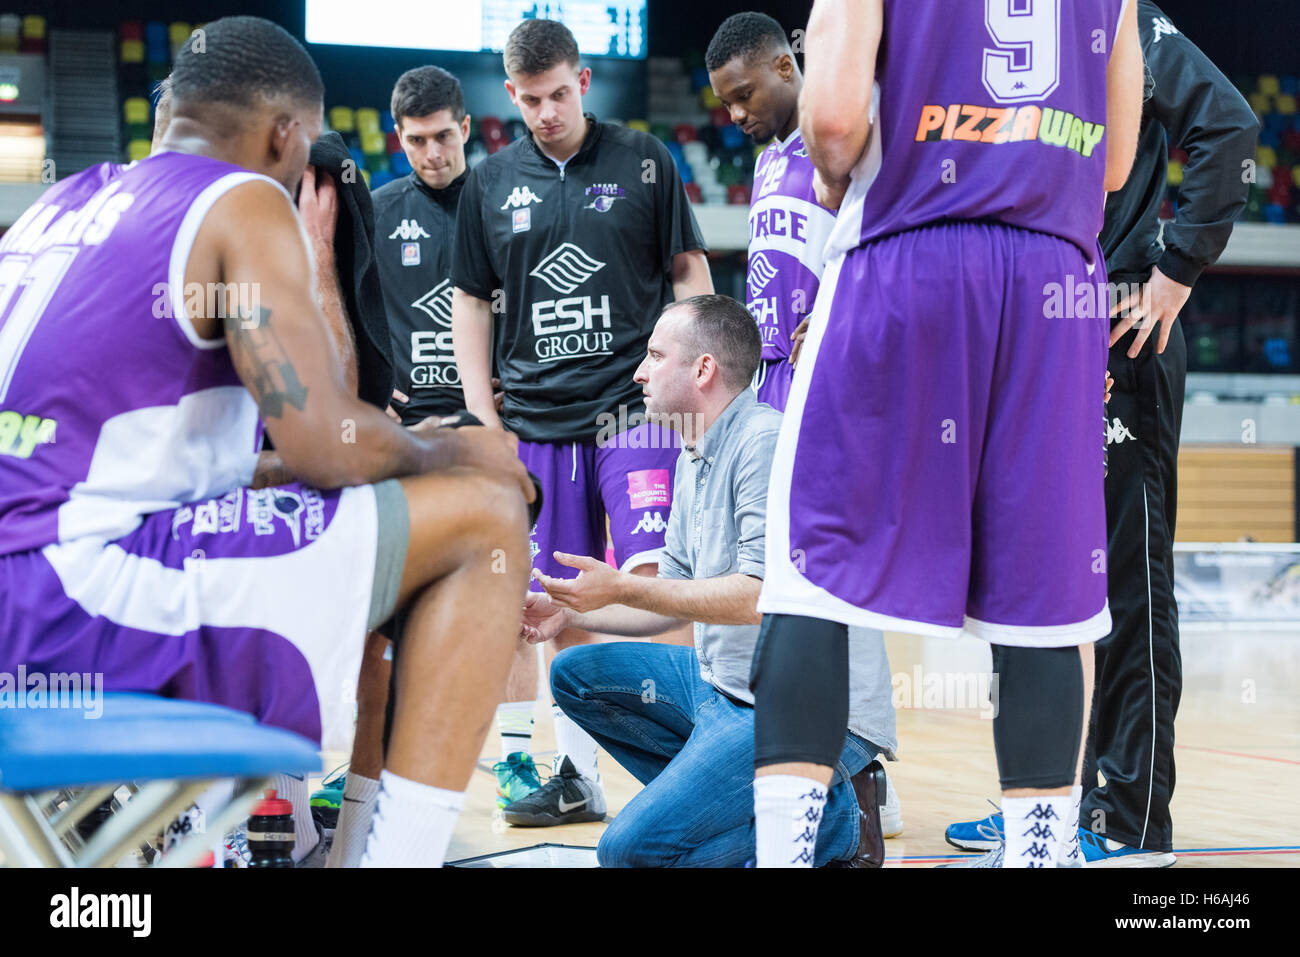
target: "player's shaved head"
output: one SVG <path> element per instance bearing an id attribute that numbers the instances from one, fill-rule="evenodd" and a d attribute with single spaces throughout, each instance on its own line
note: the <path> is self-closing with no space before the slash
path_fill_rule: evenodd
<path id="1" fill-rule="evenodd" d="M 778 22 L 766 14 L 746 12 L 732 15 L 720 25 L 709 45 L 705 59 L 711 86 L 734 123 L 760 143 L 777 136 L 784 137 L 797 126 L 797 103 L 802 80 L 785 31 Z"/>
<path id="2" fill-rule="evenodd" d="M 198 29 L 177 53 L 170 78 L 171 118 L 158 148 L 210 156 L 266 175 L 280 182 L 291 195 L 298 189 L 312 144 L 321 135 L 324 85 L 313 61 L 299 42 L 278 25 L 260 18 L 243 16 L 218 19 Z"/>
<path id="3" fill-rule="evenodd" d="M 171 78 L 174 109 L 177 114 L 192 114 L 212 105 L 240 111 L 249 111 L 277 101 L 308 107 L 321 105 L 325 88 L 316 65 L 301 44 L 282 28 L 268 20 L 247 16 L 234 16 L 219 19 L 203 26 L 177 53 Z"/>
<path id="4" fill-rule="evenodd" d="M 712 72 L 735 58 L 740 58 L 749 61 L 782 52 L 791 52 L 788 38 L 780 23 L 766 14 L 755 12 L 742 12 L 729 17 L 719 26 L 708 46 L 705 57 L 706 69 Z"/>

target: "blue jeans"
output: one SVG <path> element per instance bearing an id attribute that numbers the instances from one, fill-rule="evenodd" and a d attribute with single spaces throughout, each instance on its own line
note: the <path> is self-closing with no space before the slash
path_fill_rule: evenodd
<path id="1" fill-rule="evenodd" d="M 755 857 L 754 802 L 754 712 L 717 691 L 700 677 L 698 659 L 690 647 L 636 642 L 620 642 L 577 646 L 561 652 L 554 660 L 549 679 L 556 704 L 645 786 L 609 824 L 597 848 L 601 867 L 739 867 Z M 832 781 L 815 848 L 815 865 L 852 858 L 860 843 L 858 802 L 849 780 L 876 757 L 878 747 L 849 733 Z"/>

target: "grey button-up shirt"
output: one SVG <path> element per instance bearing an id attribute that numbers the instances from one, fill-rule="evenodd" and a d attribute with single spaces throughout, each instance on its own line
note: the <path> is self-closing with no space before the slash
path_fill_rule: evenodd
<path id="1" fill-rule="evenodd" d="M 752 389 L 742 390 L 694 446 L 684 448 L 676 464 L 674 497 L 657 575 L 666 579 L 705 579 L 740 573 L 762 579 L 765 574 L 765 536 L 769 477 L 782 419 L 781 413 L 756 399 Z M 897 747 L 889 670 L 881 631 L 850 628 L 850 730 L 891 752 Z M 754 703 L 749 684 L 752 659 L 760 626 L 694 623 L 694 643 L 703 679 L 729 696 L 746 703 Z"/>
<path id="2" fill-rule="evenodd" d="M 752 390 L 743 389 L 693 447 L 685 447 L 676 464 L 674 496 L 658 573 L 663 579 L 712 579 L 738 573 L 764 578 L 767 486 L 782 417 L 774 408 L 757 402 Z M 694 623 L 695 647 L 704 680 L 739 700 L 752 703 L 749 685 L 750 666 L 759 626 Z"/>

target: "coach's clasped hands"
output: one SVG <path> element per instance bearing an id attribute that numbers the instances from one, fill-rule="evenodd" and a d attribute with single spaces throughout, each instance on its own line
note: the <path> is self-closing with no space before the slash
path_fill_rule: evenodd
<path id="1" fill-rule="evenodd" d="M 533 575 L 557 604 L 578 613 L 583 613 L 620 602 L 623 596 L 622 587 L 622 573 L 600 560 L 594 558 L 555 551 L 553 555 L 560 564 L 579 570 L 579 575 L 573 579 L 561 579 L 550 577 L 534 568 Z"/>
<path id="2" fill-rule="evenodd" d="M 520 637 L 529 644 L 539 644 L 553 639 L 570 626 L 575 613 L 557 604 L 547 592 L 528 592 L 525 598 Z"/>
<path id="3" fill-rule="evenodd" d="M 541 643 L 552 639 L 571 624 L 575 615 L 622 602 L 623 597 L 622 584 L 623 574 L 599 559 L 556 551 L 552 554 L 560 564 L 580 570 L 575 579 L 554 578 L 534 569 L 532 575 L 547 590 L 542 593 L 530 593 L 526 596 L 521 632 L 521 637 L 530 643 Z"/>

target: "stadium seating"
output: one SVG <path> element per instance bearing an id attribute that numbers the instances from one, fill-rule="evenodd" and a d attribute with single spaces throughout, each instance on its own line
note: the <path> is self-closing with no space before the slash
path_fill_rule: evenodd
<path id="1" fill-rule="evenodd" d="M 1261 126 L 1254 168 L 1255 179 L 1242 220 L 1275 223 L 1300 223 L 1300 113 L 1297 109 L 1297 100 L 1300 95 L 1300 77 L 1264 74 L 1253 78 L 1239 78 L 1234 81 L 1260 119 Z M 1171 175 L 1175 163 L 1186 163 L 1187 155 L 1171 150 Z"/>
<path id="2" fill-rule="evenodd" d="M 751 144 L 714 98 L 702 65 L 689 71 L 677 60 L 657 61 L 651 68 L 652 103 L 668 110 L 653 121 L 633 118 L 625 125 L 660 138 L 673 156 L 692 202 L 748 204 L 754 161 L 759 149 Z M 328 125 L 343 136 L 371 188 L 412 172 L 403 153 L 391 114 L 386 109 L 336 105 L 327 110 Z M 528 132 L 520 118 L 472 114 L 466 157 L 471 167 Z M 666 84 L 675 92 L 658 97 L 654 96 L 655 83 Z"/>
<path id="3" fill-rule="evenodd" d="M 747 203 L 757 149 L 735 126 L 712 91 L 700 52 L 692 52 L 682 58 L 652 57 L 647 62 L 648 89 L 647 118 L 630 120 L 627 125 L 651 133 L 669 146 L 693 201 L 708 203 Z M 1300 223 L 1300 77 L 1267 75 L 1235 77 L 1233 81 L 1262 121 L 1249 202 L 1241 217 L 1244 222 Z M 119 86 L 123 100 L 123 128 L 126 160 L 146 155 L 153 118 L 152 89 L 169 72 L 176 50 L 188 40 L 197 26 L 185 22 L 123 21 L 118 28 Z M 371 186 L 411 172 L 394 134 L 394 123 L 386 108 L 340 105 L 327 110 L 328 126 L 341 134 L 356 151 L 358 166 Z M 525 133 L 520 119 L 474 115 L 467 153 L 472 166 Z M 44 17 L 0 13 L 0 52 L 44 52 L 47 27 Z M 1188 158 L 1183 151 L 1171 147 L 1162 216 L 1169 218 L 1176 213 L 1177 193 Z M 146 119 L 138 108 L 141 98 L 150 104 Z"/>
<path id="4" fill-rule="evenodd" d="M 627 125 L 655 135 L 670 148 L 693 202 L 747 204 L 755 157 L 760 150 L 732 122 L 711 89 L 701 55 L 692 53 L 681 59 L 657 57 L 648 60 L 648 118 L 630 120 Z M 1261 120 L 1262 127 L 1255 162 L 1255 178 L 1242 221 L 1300 224 L 1300 77 L 1265 75 L 1237 78 L 1235 82 Z M 152 87 L 168 73 L 176 51 L 193 33 L 190 23 L 125 21 L 119 27 L 120 88 L 124 99 L 123 123 L 127 160 L 146 155 L 153 115 L 151 104 L 148 119 L 141 119 L 138 102 L 141 98 L 152 104 Z M 392 116 L 382 107 L 338 105 L 327 110 L 328 126 L 341 134 L 356 151 L 357 164 L 372 187 L 411 172 L 398 143 Z M 520 119 L 474 115 L 467 151 L 471 167 L 526 132 Z M 0 50 L 44 50 L 46 25 L 43 17 L 0 15 Z M 1173 217 L 1187 154 L 1171 147 L 1163 217 Z"/>

